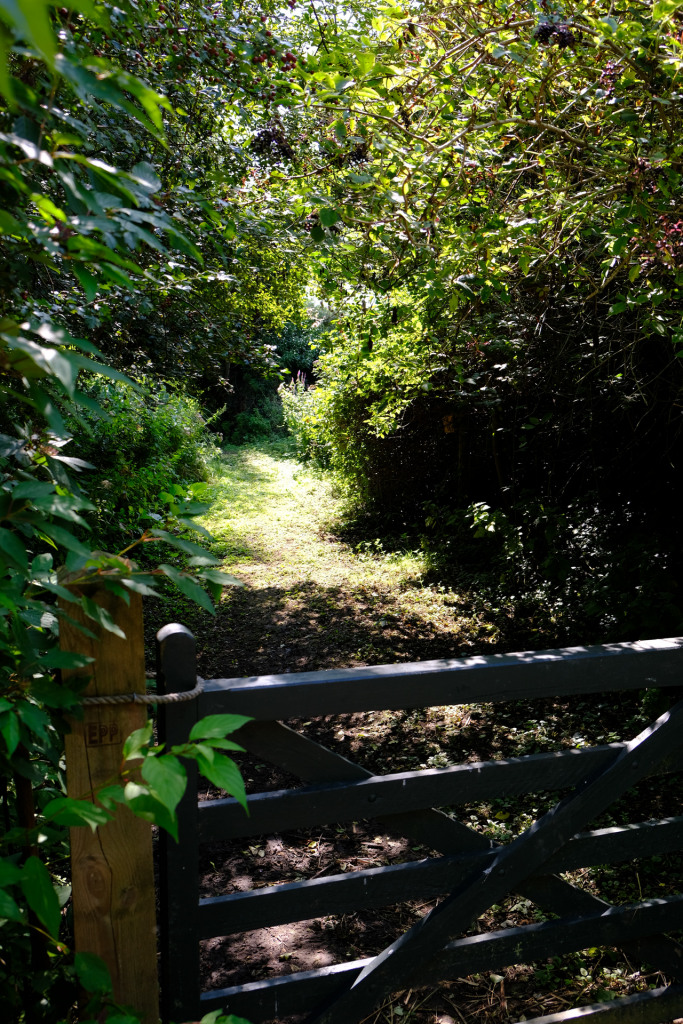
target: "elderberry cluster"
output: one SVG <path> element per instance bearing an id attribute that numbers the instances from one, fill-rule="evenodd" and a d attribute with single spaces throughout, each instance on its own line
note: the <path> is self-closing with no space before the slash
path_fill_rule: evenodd
<path id="1" fill-rule="evenodd" d="M 537 41 L 542 44 L 547 44 L 551 39 L 555 31 L 555 27 L 549 23 L 545 22 L 539 24 L 535 31 L 534 35 Z"/>
<path id="2" fill-rule="evenodd" d="M 568 24 L 563 24 L 556 25 L 548 22 L 542 22 L 535 28 L 534 37 L 540 44 L 547 44 L 556 43 L 559 49 L 563 49 L 574 46 L 577 40 L 576 36 Z"/>
<path id="3" fill-rule="evenodd" d="M 259 155 L 269 157 L 278 160 L 292 160 L 295 154 L 293 149 L 285 135 L 281 125 L 276 122 L 272 122 L 268 126 L 257 133 L 251 144 L 251 149 Z"/>

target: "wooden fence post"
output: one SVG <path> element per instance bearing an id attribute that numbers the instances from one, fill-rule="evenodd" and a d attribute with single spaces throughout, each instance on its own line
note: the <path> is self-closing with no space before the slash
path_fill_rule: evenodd
<path id="1" fill-rule="evenodd" d="M 199 878 L 197 764 L 193 761 L 185 761 L 188 782 L 186 791 L 177 808 L 179 843 L 165 833 L 160 834 L 159 845 L 162 1017 L 163 1023 L 193 1021 L 199 1017 L 200 970 L 198 922 Z M 173 623 L 163 627 L 157 634 L 157 690 L 160 695 L 193 690 L 197 683 L 195 637 L 184 625 Z M 198 701 L 192 700 L 159 706 L 158 726 L 159 740 L 170 746 L 186 742 L 191 728 L 198 719 Z"/>
<path id="2" fill-rule="evenodd" d="M 106 962 L 112 976 L 115 1000 L 144 1014 L 145 1024 L 158 1024 L 159 1012 L 154 881 L 151 826 L 123 807 L 117 807 L 115 820 L 92 832 L 89 827 L 70 828 L 75 945 L 76 952 L 94 952 Z M 144 641 L 141 596 L 131 593 L 130 606 L 110 592 L 95 588 L 89 595 L 108 611 L 126 636 L 125 640 L 98 627 L 73 604 L 67 604 L 68 612 L 100 637 L 92 640 L 62 619 L 59 647 L 92 656 L 95 660 L 86 670 L 63 671 L 63 677 L 88 674 L 91 678 L 85 694 L 101 696 L 145 691 Z M 78 799 L 117 774 L 121 763 L 123 742 L 131 732 L 144 726 L 148 712 L 144 705 L 132 704 L 100 705 L 84 707 L 84 721 L 70 720 L 72 732 L 66 736 L 67 795 Z"/>

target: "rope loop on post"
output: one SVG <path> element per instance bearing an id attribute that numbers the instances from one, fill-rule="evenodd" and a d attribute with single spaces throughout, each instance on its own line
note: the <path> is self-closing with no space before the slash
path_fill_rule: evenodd
<path id="1" fill-rule="evenodd" d="M 193 690 L 163 695 L 157 695 L 149 693 L 143 695 L 135 693 L 129 694 L 105 696 L 93 696 L 85 697 L 81 702 L 84 706 L 101 705 L 112 705 L 132 703 L 151 704 L 169 704 L 187 701 L 196 698 L 204 692 L 204 681 L 201 677 L 197 677 L 197 684 Z"/>

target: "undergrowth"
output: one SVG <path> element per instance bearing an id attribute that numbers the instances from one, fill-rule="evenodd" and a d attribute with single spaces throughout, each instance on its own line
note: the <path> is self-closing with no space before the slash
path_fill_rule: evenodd
<path id="1" fill-rule="evenodd" d="M 67 452 L 96 466 L 82 475 L 81 485 L 97 508 L 87 516 L 94 546 L 104 550 L 119 550 L 129 537 L 154 524 L 164 511 L 160 495 L 174 485 L 186 485 L 209 480 L 212 463 L 220 453 L 198 400 L 172 384 L 142 379 L 139 389 L 129 385 L 98 380 L 89 390 L 89 397 L 98 403 L 108 415 L 83 414 L 68 424 L 74 436 Z"/>

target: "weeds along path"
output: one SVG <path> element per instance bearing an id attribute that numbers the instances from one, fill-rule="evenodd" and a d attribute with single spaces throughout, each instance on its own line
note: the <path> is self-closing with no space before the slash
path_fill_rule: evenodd
<path id="1" fill-rule="evenodd" d="M 229 449 L 216 469 L 210 514 L 206 518 L 225 568 L 244 581 L 244 588 L 226 588 L 215 618 L 175 594 L 145 604 L 148 641 L 152 649 L 154 632 L 166 621 L 184 621 L 197 636 L 200 673 L 206 677 L 231 677 L 438 658 L 551 645 L 552 640 L 520 629 L 518 623 L 471 594 L 459 593 L 430 581 L 421 551 L 387 554 L 374 542 L 356 550 L 332 533 L 343 508 L 329 481 L 298 465 L 287 443 Z M 338 715 L 287 724 L 378 774 L 442 767 L 631 738 L 650 719 L 635 693 L 482 704 Z M 593 948 L 578 954 L 443 983 L 434 990 L 404 993 L 384 1006 L 377 1022 L 402 1019 L 417 1024 L 503 1024 L 636 991 L 661 981 L 655 968 L 628 964 L 613 950 Z M 215 896 L 437 855 L 372 818 L 200 846 L 200 895 Z M 429 899 L 203 940 L 201 964 L 203 988 L 220 988 L 375 955 L 436 904 Z M 640 862 L 582 869 L 566 877 L 615 904 L 678 892 L 683 864 L 677 853 Z M 492 839 L 508 842 L 555 802 L 559 794 L 543 791 L 443 809 Z M 592 827 L 604 827 L 683 813 L 678 776 L 645 778 Z M 468 934 L 545 920 L 541 909 L 513 895 L 480 917 Z M 248 754 L 236 754 L 249 793 L 298 786 L 300 781 Z M 208 801 L 225 795 L 203 782 L 201 798 Z"/>

